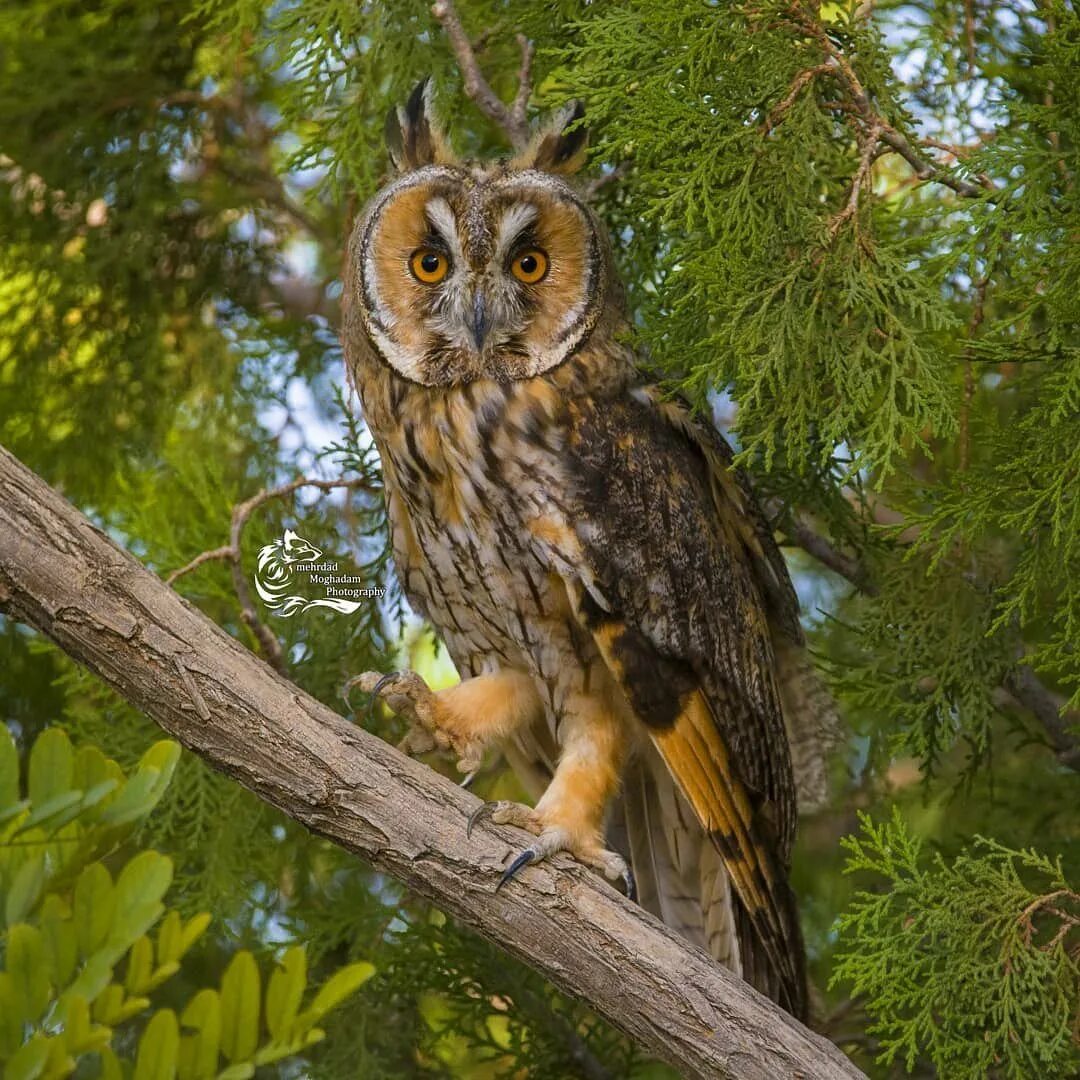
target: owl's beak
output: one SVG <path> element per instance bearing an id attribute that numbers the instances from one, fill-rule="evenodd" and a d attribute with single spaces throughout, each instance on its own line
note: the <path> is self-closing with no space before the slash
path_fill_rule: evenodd
<path id="1" fill-rule="evenodd" d="M 469 327 L 478 353 L 483 351 L 483 346 L 491 326 L 490 315 L 483 290 L 478 288 L 473 297 L 473 307 Z"/>

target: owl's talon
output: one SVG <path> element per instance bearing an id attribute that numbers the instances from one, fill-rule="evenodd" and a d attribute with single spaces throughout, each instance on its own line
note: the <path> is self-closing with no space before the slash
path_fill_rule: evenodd
<path id="1" fill-rule="evenodd" d="M 526 866 L 542 861 L 559 852 L 567 852 L 582 864 L 600 872 L 610 881 L 621 880 L 628 899 L 636 901 L 636 884 L 629 862 L 617 852 L 603 849 L 598 845 L 582 844 L 572 839 L 573 834 L 558 825 L 544 825 L 540 814 L 535 810 L 511 801 L 484 802 L 469 815 L 466 825 L 466 836 L 470 837 L 475 826 L 484 819 L 496 824 L 511 824 L 536 834 L 537 840 L 518 855 L 503 872 L 495 888 L 496 893 Z"/>
<path id="2" fill-rule="evenodd" d="M 362 686 L 362 681 L 365 673 L 360 675 L 356 675 L 348 678 L 342 685 L 339 692 L 348 712 L 354 712 L 351 700 L 351 692 L 358 686 Z"/>
<path id="3" fill-rule="evenodd" d="M 379 701 L 383 701 L 392 711 L 406 719 L 415 727 L 423 727 L 431 730 L 434 726 L 430 718 L 431 705 L 434 695 L 420 676 L 409 670 L 382 673 L 371 671 L 362 673 L 348 680 L 344 690 L 349 693 L 355 685 L 369 695 L 368 714 L 369 719 L 374 717 L 374 711 Z"/>
<path id="4" fill-rule="evenodd" d="M 376 703 L 381 700 L 395 713 L 409 723 L 409 728 L 397 747 L 400 751 L 410 755 L 439 750 L 457 757 L 457 770 L 468 775 L 464 787 L 469 783 L 482 766 L 486 742 L 470 735 L 468 728 L 456 720 L 454 713 L 440 701 L 440 692 L 432 691 L 423 678 L 411 669 L 384 673 L 366 672 L 349 681 L 371 695 L 370 709 L 374 710 Z"/>
<path id="5" fill-rule="evenodd" d="M 382 675 L 371 688 L 370 693 L 373 699 L 378 699 L 384 687 L 398 678 L 402 673 L 398 671 L 391 671 Z"/>
<path id="6" fill-rule="evenodd" d="M 496 893 L 524 867 L 539 859 L 538 853 L 530 846 L 517 856 L 511 864 L 503 872 L 495 888 Z"/>
<path id="7" fill-rule="evenodd" d="M 498 806 L 497 802 L 481 802 L 481 805 L 477 807 L 469 816 L 469 820 L 465 823 L 465 839 L 471 839 L 473 829 L 478 821 L 482 821 L 485 818 L 490 818 L 492 808 Z"/>
<path id="8" fill-rule="evenodd" d="M 375 717 L 375 712 L 377 705 L 381 699 L 381 694 L 382 690 L 399 676 L 401 672 L 395 671 L 384 673 L 371 688 L 369 692 L 369 700 L 367 714 L 369 719 L 373 720 Z"/>
<path id="9" fill-rule="evenodd" d="M 471 813 L 468 818 L 466 824 L 466 837 L 471 839 L 471 834 L 473 829 L 478 822 L 485 817 L 489 817 L 494 803 L 484 802 Z"/>

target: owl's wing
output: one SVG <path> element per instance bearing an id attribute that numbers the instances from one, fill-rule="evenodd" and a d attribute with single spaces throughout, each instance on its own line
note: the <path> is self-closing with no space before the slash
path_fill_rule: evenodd
<path id="1" fill-rule="evenodd" d="M 722 859 L 737 896 L 736 922 L 744 976 L 799 1016 L 805 1009 L 804 957 L 795 905 L 787 880 L 795 823 L 795 795 L 770 639 L 769 619 L 793 618 L 796 608 L 787 573 L 747 494 L 723 456 L 722 439 L 701 433 L 685 408 L 640 389 L 614 402 L 570 404 L 573 420 L 568 445 L 568 468 L 579 496 L 574 502 L 577 567 L 567 572 L 568 558 L 560 559 L 576 613 Z"/>

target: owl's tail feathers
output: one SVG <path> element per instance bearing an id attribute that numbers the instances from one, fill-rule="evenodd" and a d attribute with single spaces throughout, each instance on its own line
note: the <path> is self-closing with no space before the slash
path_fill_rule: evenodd
<path id="1" fill-rule="evenodd" d="M 703 828 L 655 749 L 649 746 L 629 764 L 613 823 L 612 846 L 629 852 L 641 905 L 686 939 L 708 951 L 715 960 L 797 1015 L 804 1011 L 800 996 L 794 996 L 761 942 L 761 929 L 736 895 L 720 853 Z M 785 904 L 792 955 L 801 956 L 799 925 L 794 896 L 785 883 L 779 883 L 780 901 Z"/>
<path id="2" fill-rule="evenodd" d="M 834 699 L 815 669 L 812 658 L 803 646 L 775 634 L 773 644 L 777 665 L 777 677 L 791 753 L 799 812 L 805 814 L 820 809 L 828 798 L 829 762 L 830 753 L 841 740 L 841 723 Z"/>
<path id="3" fill-rule="evenodd" d="M 690 942 L 708 951 L 717 961 L 738 974 L 742 973 L 739 945 L 730 881 L 716 847 L 710 842 L 658 753 L 650 744 L 632 760 L 626 772 L 620 800 L 612 819 L 612 846 L 630 854 L 641 905 Z"/>
<path id="4" fill-rule="evenodd" d="M 802 942 L 796 900 L 785 878 L 777 872 L 772 879 L 770 899 L 785 927 L 784 963 L 778 964 L 770 927 L 763 924 L 761 909 L 751 912 L 740 899 L 717 844 L 704 829 L 656 749 L 651 746 L 637 754 L 625 771 L 623 788 L 611 822 L 609 845 L 629 853 L 641 905 L 692 943 L 707 950 L 720 963 L 799 1017 L 805 1012 Z"/>

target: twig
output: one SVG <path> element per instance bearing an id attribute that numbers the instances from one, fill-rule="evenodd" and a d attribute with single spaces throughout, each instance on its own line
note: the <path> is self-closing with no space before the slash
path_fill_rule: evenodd
<path id="1" fill-rule="evenodd" d="M 849 197 L 845 205 L 829 222 L 828 231 L 830 239 L 835 239 L 842 226 L 857 213 L 861 190 L 870 178 L 872 168 L 878 149 L 878 139 L 881 129 L 876 119 L 865 133 L 858 168 L 853 178 Z"/>
<path id="2" fill-rule="evenodd" d="M 857 557 L 846 554 L 829 539 L 819 533 L 795 511 L 791 511 L 778 499 L 770 499 L 764 508 L 774 527 L 781 529 L 789 540 L 825 566 L 854 585 L 863 594 L 872 597 L 878 595 L 878 588 L 873 582 L 869 568 Z"/>
<path id="3" fill-rule="evenodd" d="M 368 481 L 360 477 L 346 479 L 326 480 L 303 477 L 272 489 L 265 489 L 234 507 L 231 516 L 229 545 L 202 552 L 184 566 L 170 573 L 165 580 L 166 585 L 172 586 L 178 579 L 210 561 L 220 560 L 228 562 L 235 591 L 241 606 L 241 618 L 256 638 L 268 663 L 280 672 L 284 670 L 283 652 L 277 638 L 267 626 L 259 619 L 243 569 L 241 546 L 243 531 L 252 514 L 266 502 L 292 495 L 302 487 L 313 487 L 326 491 L 344 488 L 353 489 L 366 486 Z"/>
<path id="4" fill-rule="evenodd" d="M 994 187 L 987 177 L 981 187 L 953 175 L 938 163 L 919 154 L 909 141 L 875 110 L 866 91 L 843 50 L 832 40 L 815 12 L 807 9 L 802 0 L 793 0 L 788 9 L 789 15 L 800 30 L 815 40 L 826 55 L 851 96 L 856 116 L 867 129 L 876 128 L 878 138 L 907 161 L 920 179 L 940 183 L 967 198 L 986 198 L 986 189 Z"/>
<path id="5" fill-rule="evenodd" d="M 181 577 L 191 572 L 210 561 L 231 559 L 233 555 L 233 549 L 230 545 L 204 551 L 182 567 L 171 572 L 165 579 L 165 583 L 171 587 Z"/>
<path id="6" fill-rule="evenodd" d="M 628 160 L 624 160 L 610 170 L 595 177 L 586 184 L 584 189 L 586 198 L 591 199 L 597 195 L 602 189 L 624 177 L 629 171 L 632 163 Z"/>
<path id="7" fill-rule="evenodd" d="M 779 125 L 806 85 L 819 75 L 833 73 L 835 65 L 824 63 L 798 73 L 793 81 L 788 93 L 770 112 L 762 128 L 762 134 L 767 134 Z"/>
<path id="8" fill-rule="evenodd" d="M 533 47 L 522 35 L 517 35 L 522 51 L 522 59 L 518 79 L 518 88 L 513 105 L 508 108 L 493 90 L 481 71 L 472 45 L 465 31 L 452 0 L 436 0 L 430 11 L 446 33 L 462 74 L 466 94 L 484 114 L 502 129 L 515 149 L 523 149 L 529 141 L 529 129 L 526 117 L 526 110 L 531 91 L 531 74 Z"/>
<path id="9" fill-rule="evenodd" d="M 532 87 L 532 66 L 534 55 L 534 46 L 523 34 L 519 33 L 515 36 L 522 55 L 518 76 L 518 87 L 513 104 L 510 109 L 510 115 L 515 127 L 527 133 L 528 129 L 527 109 Z"/>

